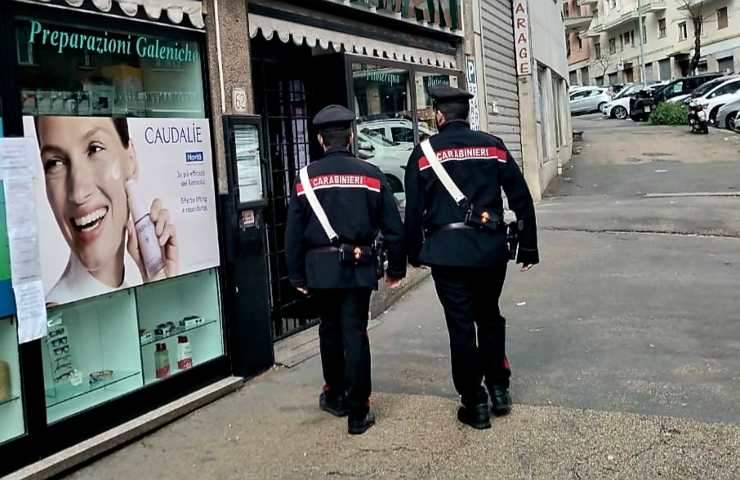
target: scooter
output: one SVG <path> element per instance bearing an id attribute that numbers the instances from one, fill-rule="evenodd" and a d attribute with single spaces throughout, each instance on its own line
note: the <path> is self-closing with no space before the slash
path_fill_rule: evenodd
<path id="1" fill-rule="evenodd" d="M 692 99 L 688 106 L 688 114 L 689 124 L 691 128 L 691 132 L 694 133 L 709 134 L 709 126 L 708 113 L 707 113 L 704 105 Z"/>

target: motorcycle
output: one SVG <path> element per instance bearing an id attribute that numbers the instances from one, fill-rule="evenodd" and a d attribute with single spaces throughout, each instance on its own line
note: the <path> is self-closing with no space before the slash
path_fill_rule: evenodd
<path id="1" fill-rule="evenodd" d="M 689 124 L 691 128 L 691 132 L 694 133 L 709 134 L 709 116 L 703 103 L 700 103 L 693 99 L 689 104 L 688 109 Z"/>

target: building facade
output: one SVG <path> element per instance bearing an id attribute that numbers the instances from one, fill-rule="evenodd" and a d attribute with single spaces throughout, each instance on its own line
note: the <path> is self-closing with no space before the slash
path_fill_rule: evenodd
<path id="1" fill-rule="evenodd" d="M 521 166 L 533 197 L 539 201 L 550 182 L 564 164 L 570 161 L 572 152 L 572 140 L 568 102 L 568 68 L 562 11 L 559 3 L 542 5 L 522 0 L 475 0 L 469 3 L 472 38 L 468 37 L 466 54 L 480 65 L 478 87 L 481 128 L 503 139 Z"/>
<path id="2" fill-rule="evenodd" d="M 604 85 L 637 81 L 641 80 L 640 63 L 640 33 L 642 36 L 646 81 L 670 80 L 694 73 L 715 72 L 736 72 L 740 67 L 740 3 L 735 0 L 627 0 L 592 0 L 580 2 L 583 14 L 587 13 L 584 7 L 589 7 L 592 14 L 592 21 L 588 27 L 578 26 L 577 35 L 583 40 L 589 39 L 592 46 L 588 62 L 589 84 Z M 694 54 L 694 18 L 701 18 L 701 58 L 696 72 L 690 72 L 691 59 Z M 570 79 L 584 85 L 585 61 L 581 58 L 577 63 L 574 56 L 570 69 Z M 638 2 L 642 17 L 642 28 L 639 24 Z"/>

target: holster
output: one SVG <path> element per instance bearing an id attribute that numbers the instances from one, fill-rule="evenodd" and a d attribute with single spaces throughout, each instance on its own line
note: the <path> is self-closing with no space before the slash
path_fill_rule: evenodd
<path id="1" fill-rule="evenodd" d="M 357 246 L 345 243 L 338 245 L 339 257 L 340 263 L 344 265 L 350 265 L 371 264 L 375 259 L 375 249 L 371 246 Z"/>
<path id="2" fill-rule="evenodd" d="M 506 224 L 506 242 L 508 253 L 509 259 L 516 261 L 517 252 L 519 243 L 519 233 L 523 227 L 523 221 L 518 221 Z"/>
<path id="3" fill-rule="evenodd" d="M 492 216 L 490 212 L 486 211 L 478 211 L 473 204 L 467 204 L 464 224 L 479 229 L 485 229 L 493 231 L 500 231 L 503 224 L 502 220 L 496 217 Z"/>

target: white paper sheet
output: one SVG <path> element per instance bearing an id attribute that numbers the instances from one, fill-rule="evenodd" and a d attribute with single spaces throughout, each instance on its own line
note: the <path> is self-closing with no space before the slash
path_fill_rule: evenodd
<path id="1" fill-rule="evenodd" d="M 45 337 L 48 331 L 47 318 L 44 290 L 42 281 L 36 281 L 13 285 L 17 309 L 19 343 L 25 343 Z"/>

